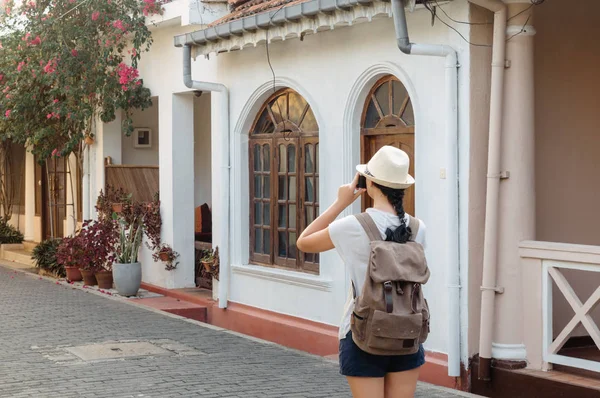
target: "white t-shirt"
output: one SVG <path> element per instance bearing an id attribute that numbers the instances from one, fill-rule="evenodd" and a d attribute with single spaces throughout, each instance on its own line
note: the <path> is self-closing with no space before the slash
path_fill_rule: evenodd
<path id="1" fill-rule="evenodd" d="M 330 237 L 336 249 L 350 273 L 350 275 L 358 294 L 361 291 L 365 282 L 366 273 L 370 252 L 370 241 L 365 231 L 355 216 L 350 216 L 334 221 L 329 227 Z M 400 225 L 400 218 L 396 215 L 372 208 L 368 208 L 367 212 L 373 219 L 380 231 L 383 239 L 388 228 L 395 229 Z M 354 308 L 354 300 L 351 285 L 349 291 L 339 331 L 339 338 L 343 339 L 350 330 L 350 318 Z M 425 241 L 426 229 L 425 225 L 421 220 L 418 233 L 415 240 L 425 247 Z M 409 216 L 405 215 L 406 226 L 410 226 Z"/>

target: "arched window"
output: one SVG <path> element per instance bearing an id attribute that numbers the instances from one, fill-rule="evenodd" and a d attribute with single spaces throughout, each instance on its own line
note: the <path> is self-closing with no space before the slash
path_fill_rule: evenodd
<path id="1" fill-rule="evenodd" d="M 367 162 L 379 148 L 385 145 L 395 146 L 406 152 L 410 158 L 410 167 L 409 172 L 414 176 L 414 128 L 415 121 L 411 99 L 404 85 L 394 76 L 387 76 L 376 82 L 367 97 L 362 116 L 361 143 L 361 162 Z M 404 202 L 404 210 L 414 216 L 414 186 L 406 190 Z M 363 199 L 363 208 L 370 207 L 373 202 L 365 195 Z"/>
<path id="2" fill-rule="evenodd" d="M 308 103 L 297 93 L 290 89 L 284 89 L 274 94 L 262 107 L 249 134 L 250 175 L 250 256 L 252 261 L 261 265 L 285 267 L 318 274 L 319 268 L 319 255 L 300 253 L 296 247 L 296 241 L 301 231 L 317 217 L 319 210 L 319 159 L 318 126 L 314 115 Z"/>

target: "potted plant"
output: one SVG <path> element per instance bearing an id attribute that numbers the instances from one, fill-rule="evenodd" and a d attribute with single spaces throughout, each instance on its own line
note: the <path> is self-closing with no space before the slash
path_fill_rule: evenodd
<path id="1" fill-rule="evenodd" d="M 117 240 L 117 235 L 114 222 L 110 220 L 103 220 L 99 221 L 85 221 L 79 235 L 89 256 L 89 269 L 94 272 L 94 276 L 98 283 L 98 287 L 102 289 L 112 289 L 113 284 L 112 265 L 114 258 L 114 246 Z"/>
<path id="2" fill-rule="evenodd" d="M 212 275 L 215 264 L 217 260 L 218 248 L 217 251 L 209 250 L 206 251 L 204 255 L 200 260 L 206 272 L 210 273 Z"/>
<path id="3" fill-rule="evenodd" d="M 116 287 L 119 294 L 125 296 L 131 296 L 136 295 L 140 287 L 142 279 L 141 265 L 138 261 L 138 253 L 143 241 L 144 221 L 143 215 L 133 215 L 131 219 L 127 220 L 121 216 L 113 215 L 114 219 L 117 221 L 118 229 L 118 239 L 116 247 L 115 260 L 113 267 L 113 276 Z"/>
<path id="4" fill-rule="evenodd" d="M 83 245 L 81 244 L 81 240 L 77 235 L 74 237 L 67 237 L 62 239 L 57 249 L 56 257 L 57 263 L 63 266 L 66 272 L 66 277 L 68 281 L 80 281 L 83 279 L 83 275 L 80 270 L 86 260 L 85 251 Z"/>
<path id="5" fill-rule="evenodd" d="M 166 264 L 165 269 L 169 271 L 175 269 L 178 264 L 177 259 L 180 254 L 173 250 L 171 246 L 167 244 L 161 244 L 157 249 L 157 250 L 153 255 L 153 259 L 156 261 L 161 261 Z"/>
<path id="6" fill-rule="evenodd" d="M 35 262 L 37 269 L 38 267 L 41 273 L 45 272 L 55 277 L 64 277 L 66 273 L 65 267 L 57 262 L 57 251 L 62 239 L 49 239 L 40 243 L 33 249 L 32 258 Z M 82 278 L 78 268 L 72 266 L 71 273 L 67 278 L 70 280 L 74 278 Z"/>

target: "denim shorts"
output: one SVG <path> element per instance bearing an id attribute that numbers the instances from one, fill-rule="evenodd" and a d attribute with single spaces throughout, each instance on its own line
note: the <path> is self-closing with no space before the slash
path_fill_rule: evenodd
<path id="1" fill-rule="evenodd" d="M 415 369 L 421 366 L 425 363 L 425 356 L 423 346 L 419 345 L 419 349 L 415 354 L 390 356 L 374 355 L 366 352 L 360 349 L 354 342 L 350 331 L 345 338 L 340 340 L 339 347 L 339 353 L 340 373 L 345 376 L 356 377 L 372 377 L 379 378 L 383 377 L 388 373 L 401 372 Z"/>

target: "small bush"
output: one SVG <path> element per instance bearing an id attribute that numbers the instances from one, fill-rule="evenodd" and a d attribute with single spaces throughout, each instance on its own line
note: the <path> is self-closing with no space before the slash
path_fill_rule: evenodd
<path id="1" fill-rule="evenodd" d="M 62 239 L 51 239 L 42 242 L 34 248 L 32 259 L 34 259 L 36 266 L 37 267 L 60 277 L 66 276 L 64 265 L 58 263 L 56 256 L 58 247 Z"/>
<path id="2" fill-rule="evenodd" d="M 19 244 L 23 242 L 24 238 L 23 234 L 5 220 L 0 220 L 0 244 Z"/>

